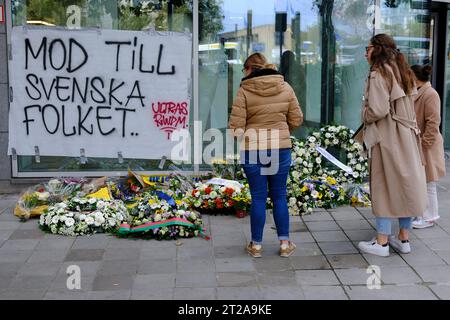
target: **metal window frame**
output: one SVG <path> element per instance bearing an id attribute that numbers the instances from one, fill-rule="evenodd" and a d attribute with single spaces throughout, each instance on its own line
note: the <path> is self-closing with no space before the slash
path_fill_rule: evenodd
<path id="1" fill-rule="evenodd" d="M 24 172 L 18 170 L 18 157 L 14 160 L 12 156 L 10 156 L 11 166 L 11 178 L 38 178 L 61 177 L 73 176 L 75 177 L 120 176 L 125 176 L 129 173 L 126 171 L 46 171 Z M 199 63 L 198 59 L 199 37 L 199 0 L 192 0 L 193 8 L 193 23 L 192 62 L 192 71 L 193 81 L 192 85 L 193 105 L 193 120 L 194 122 L 199 120 Z M 10 36 L 12 29 L 12 12 L 11 1 L 5 1 L 5 9 L 8 56 L 9 54 L 9 49 L 12 46 Z M 166 171 L 143 171 L 142 174 L 158 175 L 169 174 L 172 171 L 168 170 Z M 186 174 L 198 174 L 200 171 L 200 164 L 193 164 L 194 171 L 185 171 Z M 9 85 L 9 74 L 11 69 L 10 61 L 8 57 L 8 87 Z M 8 99 L 8 111 L 10 106 L 9 104 L 10 99 Z M 194 138 L 201 138 L 194 135 Z"/>

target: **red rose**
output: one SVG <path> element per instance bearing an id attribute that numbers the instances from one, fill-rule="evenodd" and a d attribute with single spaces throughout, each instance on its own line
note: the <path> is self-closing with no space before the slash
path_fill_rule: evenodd
<path id="1" fill-rule="evenodd" d="M 234 191 L 232 188 L 226 188 L 225 191 L 225 193 L 229 195 L 229 196 L 233 196 L 231 195 L 235 192 Z"/>
<path id="2" fill-rule="evenodd" d="M 192 196 L 195 196 L 195 193 L 199 191 L 196 189 L 195 188 L 192 192 Z"/>
<path id="3" fill-rule="evenodd" d="M 230 207 L 234 205 L 234 201 L 230 200 L 229 199 L 228 204 Z"/>
<path id="4" fill-rule="evenodd" d="M 221 199 L 219 198 L 217 198 L 215 199 L 216 207 L 220 209 L 223 208 L 223 203 Z"/>
<path id="5" fill-rule="evenodd" d="M 45 192 L 45 188 L 42 187 L 38 189 L 38 192 L 42 193 Z"/>
<path id="6" fill-rule="evenodd" d="M 208 196 L 212 191 L 212 189 L 210 187 L 206 187 L 205 190 L 205 192 Z"/>

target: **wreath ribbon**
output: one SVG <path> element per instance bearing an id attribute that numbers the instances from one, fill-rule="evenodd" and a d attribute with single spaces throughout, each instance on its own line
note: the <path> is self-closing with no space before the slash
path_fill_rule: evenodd
<path id="1" fill-rule="evenodd" d="M 185 219 L 181 218 L 173 218 L 156 222 L 146 223 L 132 228 L 129 224 L 125 223 L 121 224 L 118 233 L 123 235 L 125 234 L 143 232 L 159 228 L 170 226 L 180 226 L 189 227 L 199 231 L 199 235 L 204 239 L 208 240 L 211 238 L 205 234 L 205 229 Z"/>

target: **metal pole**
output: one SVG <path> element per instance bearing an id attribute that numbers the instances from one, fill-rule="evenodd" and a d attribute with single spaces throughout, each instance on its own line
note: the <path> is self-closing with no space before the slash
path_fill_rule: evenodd
<path id="1" fill-rule="evenodd" d="M 193 90 L 192 94 L 193 96 L 194 122 L 200 120 L 199 117 L 199 51 L 198 53 L 199 45 L 199 0 L 193 0 L 193 61 L 192 65 L 193 71 Z M 194 174 L 197 174 L 199 171 L 199 164 L 194 164 Z M 201 144 L 201 141 L 194 141 L 194 145 L 198 143 Z M 191 135 L 195 133 L 193 130 L 190 131 Z M 191 153 L 191 159 L 193 159 L 193 155 Z"/>
<path id="2" fill-rule="evenodd" d="M 173 26 L 173 4 L 172 0 L 168 0 L 168 30 L 170 31 L 174 31 L 172 30 Z"/>

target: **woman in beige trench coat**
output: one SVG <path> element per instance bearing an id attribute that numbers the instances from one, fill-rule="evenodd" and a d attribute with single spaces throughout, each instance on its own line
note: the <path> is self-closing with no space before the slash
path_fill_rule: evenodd
<path id="1" fill-rule="evenodd" d="M 415 99 L 415 109 L 418 126 L 421 132 L 423 154 L 426 162 L 425 168 L 427 184 L 428 205 L 422 217 L 416 218 L 413 222 L 413 228 L 423 228 L 432 227 L 435 221 L 439 218 L 436 182 L 446 174 L 444 154 L 443 139 L 439 129 L 441 121 L 441 102 L 438 94 L 431 85 L 430 78 L 432 67 L 416 65 L 411 67 L 416 77 L 416 84 L 418 88 L 418 93 Z"/>
<path id="2" fill-rule="evenodd" d="M 414 96 L 417 92 L 414 81 L 414 75 L 401 52 L 397 48 L 393 39 L 385 34 L 378 34 L 372 38 L 369 45 L 366 49 L 366 57 L 371 67 L 371 71 L 366 84 L 365 101 L 362 113 L 364 127 L 363 132 L 363 140 L 368 152 L 369 159 L 370 187 L 373 213 L 376 217 L 377 237 L 371 241 L 359 243 L 359 249 L 364 252 L 381 256 L 389 256 L 389 245 L 401 253 L 409 253 L 411 249 L 408 239 L 412 221 L 412 217 L 421 216 L 426 206 L 426 187 L 425 172 L 421 155 L 420 138 L 414 108 Z M 391 226 L 394 217 L 399 219 L 400 231 L 397 237 L 391 236 Z"/>

